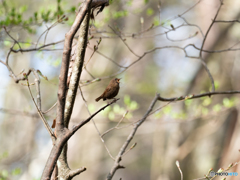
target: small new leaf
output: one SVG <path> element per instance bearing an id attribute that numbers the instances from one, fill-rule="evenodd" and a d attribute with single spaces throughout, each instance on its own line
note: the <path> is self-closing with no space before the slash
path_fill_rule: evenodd
<path id="1" fill-rule="evenodd" d="M 131 149 L 133 149 L 137 144 L 138 143 L 134 143 L 130 148 Z"/>
<path id="2" fill-rule="evenodd" d="M 48 78 L 42 74 L 40 70 L 37 70 L 37 73 L 46 80 L 48 81 Z"/>

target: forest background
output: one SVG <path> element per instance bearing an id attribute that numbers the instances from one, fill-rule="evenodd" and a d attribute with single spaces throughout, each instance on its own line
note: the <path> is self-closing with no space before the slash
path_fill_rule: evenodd
<path id="1" fill-rule="evenodd" d="M 68 141 L 67 173 L 59 172 L 59 177 L 69 175 L 70 170 L 78 169 L 81 174 L 70 177 L 76 179 L 106 179 L 115 167 L 116 169 L 111 178 L 116 179 L 160 180 L 179 179 L 207 179 L 211 170 L 216 171 L 240 172 L 238 164 L 239 160 L 239 102 L 240 85 L 239 80 L 240 68 L 239 25 L 240 13 L 240 2 L 236 0 L 201 0 L 197 1 L 180 0 L 116 0 L 97 7 L 93 12 L 95 17 L 89 21 L 88 41 L 79 86 L 69 126 L 70 130 L 108 103 L 94 100 L 102 93 L 111 79 L 116 77 L 121 78 L 119 100 L 108 106 L 77 131 Z M 61 70 L 65 36 L 82 10 L 78 7 L 85 4 L 80 1 L 57 0 L 57 1 L 2 0 L 0 7 L 0 83 L 0 179 L 40 179 L 53 145 L 53 139 L 40 119 L 46 119 L 50 127 L 58 115 L 56 103 L 58 99 L 59 85 L 59 77 Z M 137 122 L 142 122 L 124 152 L 116 167 L 116 160 L 122 146 L 133 131 Z M 75 34 L 74 44 L 78 41 L 79 32 Z M 233 176 L 226 179 L 239 179 Z"/>

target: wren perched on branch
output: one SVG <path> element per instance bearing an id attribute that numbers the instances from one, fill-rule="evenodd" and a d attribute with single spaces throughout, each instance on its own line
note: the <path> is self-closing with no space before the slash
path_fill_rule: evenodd
<path id="1" fill-rule="evenodd" d="M 97 98 L 96 99 L 97 103 L 100 99 L 104 99 L 102 100 L 104 101 L 108 99 L 113 99 L 118 94 L 120 87 L 119 88 L 120 79 L 116 78 L 112 79 L 105 90 L 102 95 Z"/>

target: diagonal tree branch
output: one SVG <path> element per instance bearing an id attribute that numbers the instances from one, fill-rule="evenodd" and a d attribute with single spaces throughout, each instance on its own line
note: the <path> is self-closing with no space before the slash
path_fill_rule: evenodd
<path id="1" fill-rule="evenodd" d="M 133 128 L 127 139 L 123 145 L 122 146 L 117 156 L 116 156 L 114 164 L 111 169 L 106 179 L 107 180 L 111 180 L 113 177 L 116 171 L 121 168 L 124 168 L 120 163 L 122 159 L 122 157 L 126 151 L 127 148 L 134 136 L 138 129 L 141 125 L 146 119 L 152 110 L 160 95 L 158 93 L 153 100 L 149 108 L 145 114 L 142 119 L 141 119 L 135 123 Z"/>
<path id="2" fill-rule="evenodd" d="M 72 136 L 76 132 L 83 126 L 89 122 L 92 118 L 107 107 L 119 100 L 120 99 L 115 99 L 117 100 L 114 100 L 110 103 L 104 106 L 97 111 L 88 118 L 86 120 L 82 121 L 76 126 L 75 126 L 70 130 L 65 133 L 61 138 L 58 138 L 52 149 L 50 154 L 46 165 L 44 169 L 44 171 L 42 175 L 41 180 L 50 180 L 50 178 L 54 169 L 59 156 L 61 153 L 63 148 L 66 143 Z M 70 175 L 72 172 L 71 170 Z"/>

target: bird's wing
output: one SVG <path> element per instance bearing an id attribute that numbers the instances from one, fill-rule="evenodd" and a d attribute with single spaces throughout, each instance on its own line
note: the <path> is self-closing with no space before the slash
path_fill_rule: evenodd
<path id="1" fill-rule="evenodd" d="M 105 91 L 105 93 L 110 92 L 112 88 L 111 87 L 107 87 Z"/>

